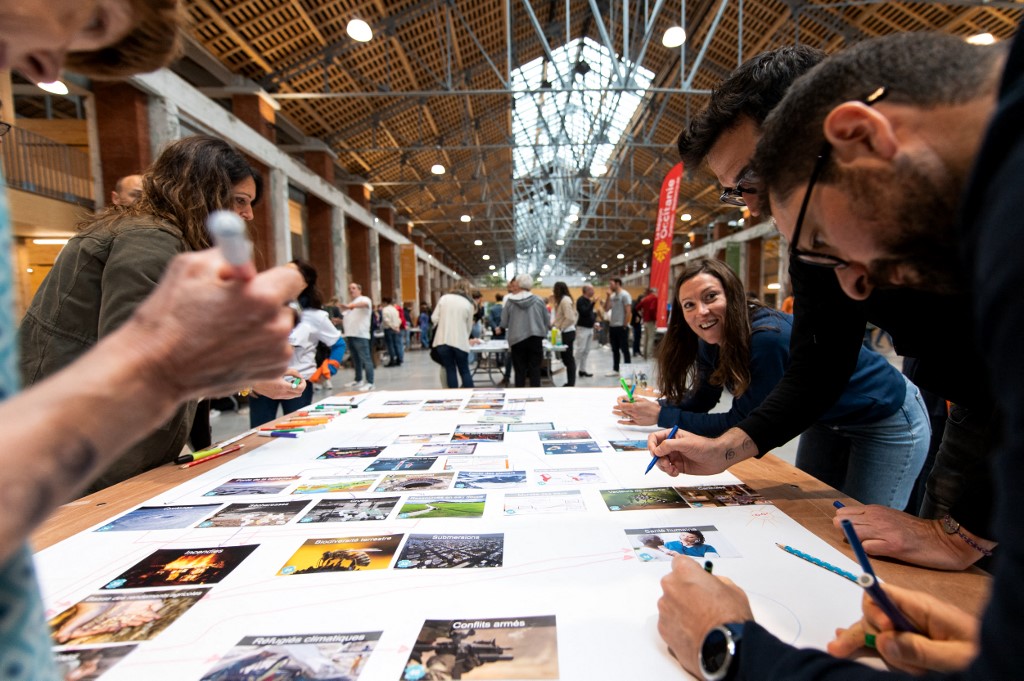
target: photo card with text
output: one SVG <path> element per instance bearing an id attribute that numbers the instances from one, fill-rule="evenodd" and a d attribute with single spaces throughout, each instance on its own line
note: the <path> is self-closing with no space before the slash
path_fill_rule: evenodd
<path id="1" fill-rule="evenodd" d="M 449 431 L 441 433 L 407 434 L 399 435 L 394 442 L 394 444 L 418 444 L 441 443 L 445 443 L 449 441 L 450 435 Z"/>
<path id="2" fill-rule="evenodd" d="M 600 484 L 605 482 L 604 478 L 599 467 L 582 467 L 578 468 L 555 468 L 537 469 L 533 471 L 539 485 L 561 485 Z"/>
<path id="3" fill-rule="evenodd" d="M 636 488 L 601 490 L 601 495 L 610 511 L 653 510 L 688 508 L 688 504 L 680 498 L 672 487 L 654 487 L 652 488 Z"/>
<path id="4" fill-rule="evenodd" d="M 99 647 L 87 647 L 55 649 L 53 653 L 57 669 L 58 678 L 77 681 L 96 681 L 136 648 L 137 644 L 127 644 Z"/>
<path id="5" fill-rule="evenodd" d="M 189 527 L 206 517 L 213 511 L 221 507 L 220 502 L 210 504 L 198 504 L 155 506 L 144 506 L 136 509 L 111 521 L 95 530 L 97 532 L 126 531 L 149 531 L 171 529 L 180 529 Z"/>
<path id="6" fill-rule="evenodd" d="M 48 621 L 54 645 L 87 645 L 146 641 L 154 638 L 205 596 L 210 587 L 199 587 L 182 589 L 127 592 L 110 592 L 93 594 L 53 617 Z"/>
<path id="7" fill-rule="evenodd" d="M 285 635 L 261 635 L 244 637 L 204 674 L 200 681 L 252 681 L 286 679 L 297 681 L 358 681 L 367 661 L 379 641 L 381 631 L 353 633 L 328 633 Z"/>
<path id="8" fill-rule="evenodd" d="M 393 497 L 375 497 L 344 499 L 322 499 L 305 515 L 297 522 L 304 523 L 344 522 L 363 521 L 377 521 L 386 519 L 401 497 Z"/>
<path id="9" fill-rule="evenodd" d="M 565 490 L 559 491 L 508 493 L 504 495 L 504 513 L 508 516 L 574 512 L 584 512 L 586 509 L 581 490 Z"/>
<path id="10" fill-rule="evenodd" d="M 384 451 L 385 447 L 374 446 L 372 447 L 332 447 L 317 457 L 317 459 L 361 458 L 371 458 L 376 457 Z"/>
<path id="11" fill-rule="evenodd" d="M 305 500 L 295 501 L 255 502 L 230 504 L 198 525 L 199 528 L 239 527 L 264 527 L 285 525 L 306 507 L 309 502 Z"/>
<path id="12" fill-rule="evenodd" d="M 530 423 L 510 423 L 507 427 L 507 432 L 522 432 L 545 431 L 549 431 L 554 429 L 554 425 L 553 422 L 534 422 Z"/>
<path id="13" fill-rule="evenodd" d="M 615 452 L 648 452 L 647 439 L 642 440 L 613 440 L 608 442 Z"/>
<path id="14" fill-rule="evenodd" d="M 387 569 L 390 564 L 404 535 L 400 534 L 382 534 L 375 536 L 361 536 L 334 538 L 314 538 L 306 540 L 278 572 L 280 576 Z"/>
<path id="15" fill-rule="evenodd" d="M 590 440 L 593 438 L 587 430 L 569 430 L 567 431 L 539 431 L 538 435 L 541 441 L 562 441 L 585 440 Z"/>
<path id="16" fill-rule="evenodd" d="M 744 484 L 729 484 L 729 485 L 686 487 L 679 487 L 675 488 L 682 498 L 695 508 L 710 506 L 725 507 L 752 505 L 769 505 L 773 503 L 766 499 L 758 492 Z"/>
<path id="17" fill-rule="evenodd" d="M 594 441 L 577 441 L 573 442 L 547 442 L 543 443 L 544 455 L 588 454 L 600 453 L 601 449 L 600 445 Z"/>
<path id="18" fill-rule="evenodd" d="M 292 491 L 292 495 L 312 495 L 334 493 L 347 493 L 364 492 L 370 489 L 376 481 L 377 475 L 362 475 L 322 476 L 314 476 L 304 481 Z"/>
<path id="19" fill-rule="evenodd" d="M 484 617 L 459 620 L 426 620 L 417 638 L 399 681 L 416 681 L 432 679 L 462 679 L 469 681 L 484 679 L 495 681 L 539 681 L 559 679 L 556 620 L 554 615 L 490 619 Z"/>
<path id="20" fill-rule="evenodd" d="M 700 559 L 737 558 L 742 556 L 714 525 L 689 526 L 630 529 L 625 530 L 626 535 L 640 562 L 670 561 L 678 554 Z"/>
<path id="21" fill-rule="evenodd" d="M 256 495 L 271 495 L 278 494 L 295 482 L 299 480 L 300 476 L 241 478 L 234 478 L 205 493 L 203 496 L 233 496 Z"/>
<path id="22" fill-rule="evenodd" d="M 104 590 L 127 589 L 144 587 L 183 586 L 219 583 L 259 546 L 254 544 L 248 545 L 185 549 L 179 548 L 159 549 L 103 586 Z"/>
<path id="23" fill-rule="evenodd" d="M 364 472 L 394 471 L 415 470 L 429 470 L 437 459 L 436 457 L 418 456 L 415 457 L 377 459 L 364 469 Z"/>
<path id="24" fill-rule="evenodd" d="M 477 518 L 482 517 L 485 505 L 486 494 L 450 495 L 420 495 L 414 494 L 408 496 L 397 515 L 397 519 L 462 518 Z"/>
<path id="25" fill-rule="evenodd" d="M 478 456 L 450 456 L 446 458 L 444 466 L 444 471 L 457 470 L 490 471 L 505 469 L 509 469 L 509 463 L 507 457 L 503 456 Z"/>
<path id="26" fill-rule="evenodd" d="M 409 536 L 395 564 L 395 569 L 441 569 L 464 568 L 486 568 L 501 567 L 503 563 L 504 533 L 488 534 L 414 534 Z"/>
<path id="27" fill-rule="evenodd" d="M 384 476 L 373 491 L 378 493 L 389 492 L 405 492 L 435 490 L 446 490 L 450 487 L 455 475 L 454 471 L 433 473 L 389 474 Z"/>
<path id="28" fill-rule="evenodd" d="M 446 444 L 432 444 L 421 446 L 419 450 L 416 452 L 416 456 L 466 456 L 473 455 L 477 447 L 477 443 L 450 443 Z"/>
<path id="29" fill-rule="evenodd" d="M 468 471 L 464 470 L 459 472 L 454 486 L 458 489 L 486 489 L 505 488 L 521 486 L 526 483 L 526 471 L 522 470 L 477 471 Z"/>

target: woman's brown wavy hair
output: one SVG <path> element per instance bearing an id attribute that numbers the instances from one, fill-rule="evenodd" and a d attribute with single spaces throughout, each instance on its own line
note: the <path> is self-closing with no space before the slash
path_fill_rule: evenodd
<path id="1" fill-rule="evenodd" d="M 669 402 L 679 402 L 698 388 L 696 363 L 698 352 L 698 337 L 685 321 L 678 292 L 684 282 L 702 273 L 711 274 L 721 283 L 726 299 L 726 314 L 723 339 L 718 347 L 719 357 L 718 365 L 709 378 L 711 385 L 725 387 L 736 396 L 742 395 L 750 385 L 750 352 L 752 329 L 751 316 L 764 305 L 747 299 L 743 285 L 728 265 L 721 261 L 709 259 L 688 264 L 676 281 L 673 291 L 673 305 L 666 335 L 658 346 L 657 354 L 659 366 L 659 389 Z"/>
<path id="2" fill-rule="evenodd" d="M 178 140 L 168 145 L 143 176 L 143 195 L 128 207 L 112 207 L 96 218 L 83 225 L 82 232 L 87 233 L 106 225 L 113 225 L 123 216 L 154 216 L 179 228 L 190 250 L 199 250 L 210 247 L 211 243 L 205 224 L 209 214 L 216 210 L 230 209 L 232 205 L 232 191 L 235 185 L 250 177 L 259 183 L 259 177 L 242 155 L 225 141 L 209 136 L 197 135 Z"/>

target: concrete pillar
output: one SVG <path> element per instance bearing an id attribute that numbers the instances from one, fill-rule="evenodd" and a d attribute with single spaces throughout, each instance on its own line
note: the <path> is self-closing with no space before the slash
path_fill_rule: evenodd
<path id="1" fill-rule="evenodd" d="M 332 206 L 331 217 L 331 244 L 333 256 L 332 260 L 333 266 L 332 273 L 333 289 L 337 297 L 343 301 L 347 299 L 347 286 L 350 281 L 349 254 L 345 225 L 345 214 L 339 206 Z"/>
<path id="2" fill-rule="evenodd" d="M 159 155 L 160 151 L 168 144 L 182 137 L 179 112 L 176 104 L 162 97 L 149 96 L 148 109 L 150 144 L 154 158 Z"/>
<path id="3" fill-rule="evenodd" d="M 276 168 L 271 168 L 269 175 L 269 189 L 266 202 L 270 212 L 270 223 L 271 250 L 266 263 L 267 267 L 288 263 L 293 257 L 292 252 L 291 233 L 289 225 L 288 178 L 283 170 Z"/>
<path id="4" fill-rule="evenodd" d="M 375 230 L 369 229 L 367 233 L 368 239 L 369 262 L 368 263 L 370 269 L 369 276 L 370 292 L 366 294 L 376 303 L 380 302 L 382 293 L 381 284 L 380 247 L 380 240 L 379 233 Z"/>
<path id="5" fill-rule="evenodd" d="M 93 88 L 95 99 L 97 131 L 102 172 L 103 196 L 107 196 L 121 176 L 140 173 L 150 165 L 154 157 L 151 148 L 148 106 L 148 95 L 128 84 L 99 81 L 94 81 Z"/>

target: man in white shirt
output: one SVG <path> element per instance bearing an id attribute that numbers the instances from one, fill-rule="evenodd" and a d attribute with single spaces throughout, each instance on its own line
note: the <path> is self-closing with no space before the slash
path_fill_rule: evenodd
<path id="1" fill-rule="evenodd" d="M 355 380 L 347 385 L 349 387 L 357 387 L 362 391 L 372 390 L 374 386 L 374 367 L 370 352 L 372 300 L 368 297 L 363 295 L 361 285 L 353 282 L 348 287 L 350 303 L 339 306 L 345 310 L 343 318 L 343 330 L 346 341 L 350 349 L 355 371 Z M 366 381 L 362 380 L 364 368 L 366 373 Z"/>
<path id="2" fill-rule="evenodd" d="M 397 307 L 390 298 L 383 298 L 381 308 L 382 322 L 385 338 L 385 342 L 390 358 L 387 367 L 400 366 L 403 360 L 403 351 L 401 335 L 402 318 Z"/>

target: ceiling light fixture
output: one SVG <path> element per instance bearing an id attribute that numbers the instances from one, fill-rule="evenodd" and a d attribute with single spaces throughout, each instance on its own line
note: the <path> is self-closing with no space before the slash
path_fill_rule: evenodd
<path id="1" fill-rule="evenodd" d="M 468 223 L 472 220 L 471 216 L 467 214 L 463 214 L 460 219 L 462 223 Z"/>
<path id="2" fill-rule="evenodd" d="M 483 241 L 478 239 L 473 242 L 475 246 L 482 246 L 483 242 L 481 242 Z"/>
<path id="3" fill-rule="evenodd" d="M 579 216 L 575 214 L 570 214 L 567 219 L 569 222 L 574 223 L 578 221 L 579 220 Z"/>
<path id="4" fill-rule="evenodd" d="M 65 245 L 70 240 L 67 238 L 40 238 L 38 239 L 33 239 L 32 242 L 35 245 Z"/>
<path id="5" fill-rule="evenodd" d="M 646 238 L 641 241 L 642 245 L 649 245 L 652 243 L 650 239 L 648 238 Z"/>
<path id="6" fill-rule="evenodd" d="M 968 43 L 975 45 L 991 45 L 996 42 L 996 38 L 990 33 L 981 33 L 970 36 L 965 39 Z"/>
<path id="7" fill-rule="evenodd" d="M 590 271 L 589 274 L 590 277 L 596 276 L 596 272 L 594 271 Z"/>
<path id="8" fill-rule="evenodd" d="M 776 282 L 772 282 L 774 283 L 770 283 L 766 286 L 767 290 L 773 291 L 777 291 L 781 289 L 781 285 Z"/>
<path id="9" fill-rule="evenodd" d="M 493 265 L 489 265 L 489 270 L 493 270 L 492 271 L 496 269 L 496 266 L 492 264 Z"/>
<path id="10" fill-rule="evenodd" d="M 486 254 L 485 254 L 483 255 L 482 256 L 482 260 L 486 261 L 490 260 L 490 255 Z"/>
<path id="11" fill-rule="evenodd" d="M 369 42 L 373 36 L 372 30 L 368 24 L 363 20 L 357 18 L 349 21 L 346 30 L 347 34 L 354 40 L 360 42 Z"/>
<path id="12" fill-rule="evenodd" d="M 549 254 L 548 257 L 549 260 L 555 260 L 557 256 L 554 254 Z"/>
<path id="13" fill-rule="evenodd" d="M 680 216 L 681 221 L 687 222 L 692 220 L 692 215 L 688 213 L 684 213 Z"/>
<path id="14" fill-rule="evenodd" d="M 624 259 L 625 257 L 623 253 L 618 253 L 616 256 L 617 259 Z"/>
<path id="15" fill-rule="evenodd" d="M 604 263 L 601 264 L 601 269 L 607 269 L 608 267 L 608 265 Z"/>
<path id="16" fill-rule="evenodd" d="M 432 165 L 431 169 L 431 173 L 437 175 L 441 175 L 445 174 L 446 170 L 444 165 L 439 163 Z"/>
<path id="17" fill-rule="evenodd" d="M 559 246 L 563 246 L 565 242 L 564 243 L 564 239 L 557 239 L 555 243 Z"/>
<path id="18" fill-rule="evenodd" d="M 684 44 L 686 37 L 685 30 L 680 26 L 676 25 L 668 28 L 663 35 L 662 42 L 663 45 L 668 48 L 677 48 Z"/>
<path id="19" fill-rule="evenodd" d="M 55 81 L 42 83 L 36 83 L 37 87 L 47 92 L 61 96 L 69 94 L 69 90 L 65 83 L 59 80 Z"/>

